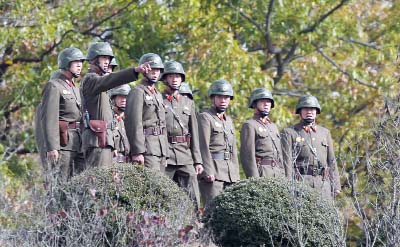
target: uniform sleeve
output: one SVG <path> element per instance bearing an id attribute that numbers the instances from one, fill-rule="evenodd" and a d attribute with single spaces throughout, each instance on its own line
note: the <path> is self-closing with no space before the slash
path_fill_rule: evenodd
<path id="1" fill-rule="evenodd" d="M 45 152 L 56 150 L 60 150 L 59 119 L 59 113 L 60 99 L 61 95 L 57 87 L 50 83 L 47 83 L 43 91 L 42 98 L 42 107 L 40 115 L 41 123 L 42 125 L 43 137 L 45 144 Z"/>
<path id="2" fill-rule="evenodd" d="M 143 123 L 142 121 L 144 100 L 142 90 L 136 88 L 131 90 L 127 98 L 127 104 L 125 114 L 126 114 L 125 119 L 125 128 L 127 137 L 130 145 L 131 155 L 142 154 L 146 152 L 144 131 L 143 130 Z"/>
<path id="3" fill-rule="evenodd" d="M 282 148 L 283 164 L 285 169 L 286 175 L 288 178 L 292 178 L 293 174 L 293 171 L 292 144 L 293 146 L 292 141 L 289 131 L 289 129 L 284 129 L 281 134 L 281 142 Z"/>
<path id="4" fill-rule="evenodd" d="M 233 122 L 231 122 L 233 131 L 233 144 L 232 142 L 233 148 L 232 152 L 233 156 L 233 160 L 232 160 L 235 165 L 237 165 L 237 169 L 239 169 L 239 167 L 238 152 L 237 147 L 236 132 L 234 127 Z"/>
<path id="5" fill-rule="evenodd" d="M 255 132 L 254 128 L 251 127 L 249 123 L 244 123 L 241 129 L 240 136 L 241 145 L 240 149 L 241 159 L 242 165 L 247 178 L 252 177 L 259 177 L 259 173 L 257 168 L 255 156 Z"/>
<path id="6" fill-rule="evenodd" d="M 330 132 L 328 131 L 327 137 L 328 145 L 328 149 L 327 162 L 329 169 L 330 176 L 333 184 L 334 190 L 341 190 L 340 179 L 336 160 L 334 152 L 333 143 Z"/>
<path id="7" fill-rule="evenodd" d="M 192 102 L 191 107 L 191 113 L 189 121 L 189 127 L 191 135 L 191 148 L 192 158 L 194 162 L 194 164 L 201 164 L 203 163 L 200 150 L 199 141 L 199 134 L 198 125 L 194 102 Z"/>
<path id="8" fill-rule="evenodd" d="M 211 175 L 215 175 L 215 170 L 213 160 L 211 156 L 210 149 L 209 150 L 211 131 L 211 126 L 210 122 L 207 118 L 206 113 L 200 113 L 198 117 L 199 137 L 199 141 L 201 154 L 203 162 L 204 172 L 203 171 L 203 176 Z"/>
<path id="9" fill-rule="evenodd" d="M 118 86 L 129 83 L 138 79 L 138 73 L 135 72 L 133 68 L 128 68 L 120 71 L 111 73 L 107 75 L 102 76 L 96 75 L 88 77 L 83 81 L 82 88 L 86 95 L 88 94 L 92 94 L 96 95 Z"/>

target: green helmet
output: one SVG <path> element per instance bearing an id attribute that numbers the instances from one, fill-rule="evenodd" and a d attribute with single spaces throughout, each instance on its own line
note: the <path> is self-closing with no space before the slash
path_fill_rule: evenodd
<path id="1" fill-rule="evenodd" d="M 87 60 L 91 61 L 92 60 L 96 58 L 98 56 L 110 56 L 112 60 L 113 57 L 114 59 L 114 55 L 111 47 L 109 43 L 107 42 L 95 42 L 97 43 L 92 43 L 89 47 L 87 53 Z"/>
<path id="2" fill-rule="evenodd" d="M 182 66 L 179 62 L 173 61 L 169 61 L 165 63 L 165 67 L 164 72 L 161 78 L 161 80 L 163 80 L 165 75 L 170 74 L 180 74 L 182 77 L 182 82 L 186 81 L 185 80 L 185 74 L 184 70 Z"/>
<path id="3" fill-rule="evenodd" d="M 230 83 L 230 82 L 227 81 L 222 79 L 220 79 L 213 82 L 208 92 L 208 96 L 210 97 L 214 95 L 223 95 L 230 96 L 231 99 L 235 98 L 234 97 L 234 95 L 232 87 Z"/>
<path id="4" fill-rule="evenodd" d="M 61 51 L 58 56 L 58 67 L 61 69 L 68 69 L 69 67 L 70 62 L 77 61 L 84 61 L 85 59 L 84 55 L 83 54 L 80 49 L 72 47 L 68 48 L 67 48 Z"/>
<path id="5" fill-rule="evenodd" d="M 160 56 L 154 53 L 148 53 L 146 54 L 145 54 L 140 58 L 139 63 L 140 65 L 145 63 L 148 62 L 150 63 L 150 67 L 153 68 L 157 68 L 161 70 L 161 72 L 162 74 L 164 70 L 164 66 L 162 60 Z"/>
<path id="6" fill-rule="evenodd" d="M 304 108 L 316 108 L 317 110 L 317 114 L 320 114 L 321 110 L 321 107 L 316 97 L 309 95 L 305 95 L 300 97 L 297 105 L 296 106 L 296 114 L 299 114 L 301 109 Z"/>
<path id="7" fill-rule="evenodd" d="M 193 94 L 188 83 L 183 82 L 180 87 L 179 92 L 181 94 L 186 94 L 189 98 L 193 99 Z"/>
<path id="8" fill-rule="evenodd" d="M 249 108 L 254 108 L 254 104 L 257 100 L 264 99 L 270 99 L 272 102 L 271 108 L 274 108 L 274 100 L 271 92 L 266 89 L 262 88 L 257 88 L 252 91 L 249 101 Z"/>
<path id="9" fill-rule="evenodd" d="M 118 66 L 118 64 L 114 56 L 111 60 L 109 65 L 114 67 L 112 67 L 113 69 Z"/>
<path id="10" fill-rule="evenodd" d="M 110 98 L 113 98 L 114 96 L 121 95 L 127 96 L 129 93 L 131 89 L 131 87 L 127 84 L 123 84 L 123 85 L 113 88 L 109 90 L 108 89 L 108 94 Z"/>

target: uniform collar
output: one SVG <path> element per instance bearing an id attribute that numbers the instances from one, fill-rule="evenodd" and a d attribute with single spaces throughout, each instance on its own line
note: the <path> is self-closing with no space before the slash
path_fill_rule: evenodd
<path id="1" fill-rule="evenodd" d="M 166 94 L 166 99 L 171 102 L 175 99 L 178 103 L 179 101 L 181 96 L 180 94 L 170 95 L 171 94 Z"/>
<path id="2" fill-rule="evenodd" d="M 316 132 L 317 130 L 317 126 L 314 124 L 310 125 L 306 125 L 304 124 L 303 123 L 302 128 L 306 133 L 311 133 L 311 131 Z"/>
<path id="3" fill-rule="evenodd" d="M 262 118 L 259 114 L 255 113 L 253 117 L 255 120 L 265 125 L 267 124 L 271 124 L 272 122 L 269 117 Z"/>

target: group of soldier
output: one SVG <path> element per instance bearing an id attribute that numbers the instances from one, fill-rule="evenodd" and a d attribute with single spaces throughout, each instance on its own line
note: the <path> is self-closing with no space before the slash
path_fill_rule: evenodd
<path id="1" fill-rule="evenodd" d="M 187 191 L 192 200 L 200 207 L 200 193 L 206 205 L 227 187 L 240 180 L 238 155 L 234 125 L 226 111 L 234 97 L 234 92 L 230 83 L 223 79 L 214 81 L 208 91 L 211 107 L 197 114 L 190 87 L 185 82 L 186 76 L 182 65 L 174 60 L 163 63 L 159 55 L 152 53 L 147 53 L 140 58 L 138 66 L 115 71 L 117 65 L 111 46 L 105 42 L 98 42 L 89 45 L 86 58 L 78 48 L 67 48 L 60 52 L 58 58 L 58 70 L 53 73 L 43 89 L 41 102 L 37 109 L 35 119 L 36 136 L 46 181 L 53 179 L 64 182 L 87 168 L 109 165 L 115 163 L 131 163 L 148 167 L 164 173 Z M 269 114 L 275 103 L 271 92 L 263 88 L 256 88 L 250 95 L 249 108 L 254 109 L 254 116 L 243 124 L 240 133 L 240 157 L 246 177 L 286 177 L 303 181 L 319 191 L 323 196 L 331 198 L 340 192 L 340 182 L 330 132 L 325 128 L 316 125 L 316 117 L 322 109 L 314 96 L 301 96 L 295 111 L 300 117 L 300 122 L 293 126 L 286 128 L 280 133 L 277 127 L 269 118 Z M 90 65 L 89 69 L 82 79 L 79 88 L 75 87 L 74 80 L 81 76 L 83 64 L 86 60 Z M 158 80 L 165 84 L 165 91 L 161 94 L 156 87 Z M 132 90 L 128 83 L 138 80 L 141 74 L 141 81 Z"/>

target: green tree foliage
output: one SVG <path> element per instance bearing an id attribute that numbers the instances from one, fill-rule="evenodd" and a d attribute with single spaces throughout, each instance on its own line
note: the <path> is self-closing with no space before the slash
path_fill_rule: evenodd
<path id="1" fill-rule="evenodd" d="M 32 158 L 36 151 L 32 128 L 34 108 L 39 102 L 42 87 L 56 67 L 57 53 L 66 47 L 74 46 L 86 51 L 90 42 L 103 40 L 111 43 L 121 67 L 135 65 L 142 54 L 148 52 L 157 52 L 166 60 L 177 60 L 182 62 L 187 73 L 187 79 L 196 91 L 195 100 L 199 109 L 209 106 L 207 91 L 213 80 L 223 78 L 232 82 L 236 96 L 229 111 L 234 118 L 237 129 L 252 113 L 247 107 L 247 98 L 254 87 L 265 87 L 274 91 L 276 106 L 272 113 L 272 119 L 281 129 L 295 122 L 294 106 L 300 94 L 312 94 L 318 97 L 322 106 L 322 113 L 317 121 L 332 130 L 345 184 L 350 170 L 349 152 L 354 152 L 355 138 L 366 139 L 371 120 L 379 114 L 383 106 L 383 95 L 394 96 L 398 91 L 398 49 L 400 28 L 397 21 L 400 5 L 398 1 L 386 0 L 379 1 L 371 0 L 212 0 L 165 0 L 161 1 L 133 0 L 92 1 L 86 0 L 61 0 L 38 1 L 16 0 L 0 2 L 0 105 L 0 168 L 2 175 L 8 178 L 32 176 L 33 163 Z M 360 163 L 357 170 L 363 170 L 366 164 Z M 364 155 L 366 150 L 360 150 L 359 155 Z"/>

